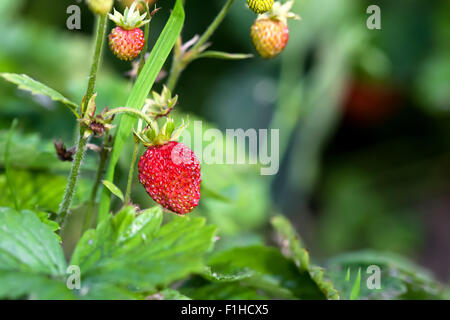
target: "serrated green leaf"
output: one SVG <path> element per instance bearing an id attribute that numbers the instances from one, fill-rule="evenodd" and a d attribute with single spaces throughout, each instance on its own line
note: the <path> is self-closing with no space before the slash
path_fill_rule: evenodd
<path id="1" fill-rule="evenodd" d="M 160 227 L 162 220 L 162 210 L 158 207 L 152 208 L 141 213 L 136 217 L 135 209 L 131 206 L 127 206 L 113 217 L 98 226 L 96 230 L 88 230 L 83 236 L 79 242 L 72 256 L 71 264 L 80 266 L 84 271 L 95 267 L 107 259 L 113 259 L 125 252 L 130 251 L 141 244 L 144 245 L 147 241 L 151 241 Z"/>
<path id="2" fill-rule="evenodd" d="M 66 264 L 63 252 L 57 237 L 49 226 L 41 222 L 37 215 L 33 212 L 25 210 L 19 212 L 10 208 L 0 207 L 0 298 L 19 298 L 23 296 L 30 298 L 48 299 L 65 298 L 71 298 L 71 293 L 65 286 L 63 280 L 66 269 Z"/>
<path id="3" fill-rule="evenodd" d="M 105 187 L 112 193 L 118 197 L 123 203 L 124 201 L 124 196 L 121 190 L 113 183 L 109 181 L 103 180 L 102 182 Z"/>
<path id="4" fill-rule="evenodd" d="M 19 212 L 10 208 L 0 207 L 0 228 L 2 232 L 0 234 L 0 270 L 23 271 L 34 273 L 40 273 L 57 276 L 64 275 L 66 264 L 63 253 L 56 236 L 53 232 L 50 227 L 42 223 L 34 212 L 26 210 Z"/>
<path id="5" fill-rule="evenodd" d="M 141 109 L 157 77 L 173 47 L 181 31 L 184 21 L 185 14 L 181 0 L 176 0 L 174 8 L 167 23 L 151 52 L 133 88 L 126 105 L 128 107 L 136 109 Z M 134 117 L 127 115 L 122 115 L 119 126 L 117 130 L 114 145 L 105 179 L 105 180 L 113 182 L 115 167 L 124 146 L 130 136 L 132 127 L 136 120 Z M 110 196 L 106 190 L 103 190 L 99 211 L 99 221 L 105 220 L 108 214 L 110 205 Z"/>
<path id="6" fill-rule="evenodd" d="M 306 249 L 304 249 L 302 243 L 301 239 L 292 226 L 288 219 L 280 215 L 278 215 L 271 219 L 271 222 L 276 231 L 283 238 L 285 246 L 284 248 L 287 255 L 291 256 L 301 270 L 309 270 L 309 255 Z"/>
<path id="7" fill-rule="evenodd" d="M 41 274 L 35 274 L 27 272 L 13 271 L 6 271 L 0 270 L 0 298 L 17 299 L 21 299 L 26 298 L 30 299 L 51 300 L 70 300 L 75 298 L 74 294 L 69 290 L 68 290 L 64 281 L 58 281 Z"/>
<path id="8" fill-rule="evenodd" d="M 48 212 L 44 212 L 40 211 L 41 212 L 35 212 L 38 217 L 41 221 L 43 223 L 50 227 L 57 237 L 60 243 L 62 242 L 62 241 L 61 237 L 57 234 L 56 233 L 60 228 L 59 224 L 49 218 L 50 214 Z"/>
<path id="9" fill-rule="evenodd" d="M 242 280 L 250 277 L 254 275 L 254 271 L 249 269 L 247 270 L 242 270 L 236 273 L 230 274 L 225 274 L 214 272 L 212 272 L 210 267 L 206 267 L 202 275 L 205 279 L 212 281 L 219 282 L 233 282 Z"/>
<path id="10" fill-rule="evenodd" d="M 308 273 L 311 278 L 327 298 L 330 299 L 336 300 L 340 298 L 338 291 L 334 287 L 331 281 L 324 279 L 324 269 L 316 266 L 311 266 L 309 260 L 309 252 L 303 247 L 301 239 L 288 219 L 283 216 L 279 215 L 272 218 L 271 222 L 278 234 L 282 251 L 285 256 L 292 258 L 299 269 L 300 272 Z"/>
<path id="11" fill-rule="evenodd" d="M 250 277 L 241 280 L 238 284 L 260 290 L 270 297 L 278 298 L 291 299 L 299 298 L 302 299 L 324 299 L 325 297 L 308 273 L 304 272 L 300 272 L 293 261 L 283 256 L 279 250 L 275 248 L 259 246 L 250 246 L 246 247 L 236 248 L 216 254 L 208 262 L 211 268 L 211 272 L 221 274 L 237 274 L 241 272 L 245 272 L 252 271 L 254 274 Z"/>
<path id="12" fill-rule="evenodd" d="M 96 230 L 90 230 L 84 234 L 76 248 L 71 261 L 71 265 L 79 265 L 84 276 L 83 287 L 79 292 L 80 298 L 86 298 L 83 292 L 92 292 L 99 283 L 108 283 L 121 288 L 134 288 L 139 291 L 150 291 L 166 286 L 174 281 L 181 279 L 194 272 L 201 272 L 204 267 L 204 256 L 212 247 L 216 230 L 215 226 L 205 226 L 204 218 L 195 218 L 177 217 L 172 221 L 160 228 L 162 217 L 162 212 L 159 206 L 142 212 L 137 215 L 133 207 L 129 206 L 123 209 L 116 215 L 101 223 Z"/>
<path id="13" fill-rule="evenodd" d="M 33 94 L 37 94 L 49 97 L 53 100 L 60 102 L 66 105 L 74 114 L 78 118 L 80 118 L 77 111 L 78 105 L 68 99 L 58 92 L 51 88 L 33 79 L 28 76 L 23 74 L 5 73 L 0 73 L 0 76 L 6 80 L 17 85 L 19 89 L 31 92 Z"/>

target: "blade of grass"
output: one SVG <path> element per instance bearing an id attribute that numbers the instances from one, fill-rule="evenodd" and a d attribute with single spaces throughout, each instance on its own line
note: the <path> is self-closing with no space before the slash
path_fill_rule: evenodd
<path id="1" fill-rule="evenodd" d="M 361 277 L 361 268 L 359 268 L 357 277 L 353 285 L 352 290 L 350 296 L 350 300 L 357 300 L 359 296 L 360 291 Z"/>
<path id="2" fill-rule="evenodd" d="M 12 197 L 14 201 L 15 209 L 19 211 L 18 199 L 17 201 L 17 196 L 12 179 L 12 174 L 10 166 L 10 148 L 13 135 L 18 123 L 18 119 L 14 119 L 10 128 L 6 143 L 4 157 L 5 169 L 6 177 L 9 189 Z"/>
<path id="3" fill-rule="evenodd" d="M 133 88 L 127 103 L 127 107 L 138 109 L 142 108 L 158 74 L 162 68 L 176 41 L 181 31 L 184 21 L 185 15 L 181 0 L 177 0 L 170 17 L 148 58 Z M 115 167 L 119 159 L 120 154 L 125 144 L 131 133 L 132 127 L 136 120 L 135 117 L 128 115 L 123 115 L 117 130 L 112 153 L 105 179 L 107 181 L 113 182 Z M 103 188 L 100 204 L 98 222 L 102 221 L 106 218 L 110 208 L 110 193 L 107 189 Z"/>

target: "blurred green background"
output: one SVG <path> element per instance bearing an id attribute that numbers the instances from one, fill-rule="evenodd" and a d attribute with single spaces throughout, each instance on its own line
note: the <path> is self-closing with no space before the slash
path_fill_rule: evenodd
<path id="1" fill-rule="evenodd" d="M 179 96 L 178 115 L 189 113 L 192 120 L 204 119 L 204 127 L 232 128 L 280 128 L 280 172 L 275 176 L 260 176 L 257 167 L 247 166 L 202 165 L 204 190 L 200 207 L 192 214 L 208 216 L 209 222 L 218 224 L 222 239 L 218 244 L 222 248 L 270 240 L 268 217 L 281 212 L 293 221 L 313 256 L 318 261 L 339 253 L 367 248 L 401 253 L 430 269 L 445 283 L 450 279 L 450 14 L 450 1 L 422 1 L 296 0 L 294 11 L 302 16 L 302 21 L 289 21 L 291 37 L 289 45 L 282 56 L 268 62 L 258 58 L 236 62 L 213 60 L 196 60 L 183 74 L 176 91 Z M 94 20 L 85 3 L 69 0 L 0 0 L 0 72 L 24 73 L 58 90 L 75 101 L 80 101 L 85 89 L 91 56 L 91 38 Z M 76 124 L 70 112 L 60 105 L 17 90 L 14 86 L 2 81 L 0 85 L 0 128 L 1 188 L 0 205 L 7 205 L 10 200 L 5 185 L 3 158 L 5 135 L 13 119 L 19 118 L 20 135 L 14 137 L 13 166 L 22 173 L 18 176 L 22 201 L 28 201 L 30 207 L 36 206 L 34 198 L 45 194 L 49 201 L 39 203 L 39 208 L 56 211 L 64 189 L 64 179 L 70 164 L 58 162 L 51 141 L 61 138 L 69 147 L 74 144 Z M 255 53 L 248 34 L 255 15 L 246 8 L 244 0 L 236 0 L 229 15 L 212 39 L 213 49 L 231 52 Z M 125 74 L 131 66 L 116 59 L 106 49 L 97 87 L 99 108 L 123 106 L 132 84 Z M 222 5 L 223 1 L 187 0 L 183 39 L 187 41 L 205 29 Z M 88 198 L 95 171 L 96 154 L 90 151 L 84 166 L 76 203 L 79 212 L 83 212 L 83 203 Z M 161 0 L 157 3 L 162 9 L 151 23 L 151 47 L 167 19 L 173 1 Z M 366 9 L 371 3 L 381 7 L 382 30 L 368 30 Z M 66 9 L 73 4 L 79 5 L 82 13 L 81 30 L 68 30 Z M 116 184 L 124 189 L 132 148 L 131 139 L 120 162 Z M 136 179 L 132 199 L 143 208 L 154 205 Z M 76 230 L 67 235 L 66 251 L 70 251 L 79 235 Z M 163 81 L 153 89 L 160 90 Z M 169 70 L 170 58 L 165 69 Z"/>

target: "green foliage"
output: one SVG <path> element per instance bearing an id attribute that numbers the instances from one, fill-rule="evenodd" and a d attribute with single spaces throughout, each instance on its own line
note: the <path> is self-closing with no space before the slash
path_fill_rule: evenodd
<path id="1" fill-rule="evenodd" d="M 327 268 L 327 273 L 332 279 L 335 285 L 342 294 L 343 297 L 355 297 L 359 289 L 359 299 L 439 299 L 443 298 L 443 289 L 433 278 L 429 273 L 411 262 L 395 254 L 371 251 L 362 251 L 342 255 L 334 258 L 329 261 Z M 372 265 L 380 267 L 381 289 L 369 289 L 366 284 L 368 278 L 372 274 L 366 273 L 367 268 Z M 347 281 L 346 276 L 348 268 L 355 274 L 356 270 L 361 269 L 362 274 L 358 273 L 354 281 Z"/>
<path id="2" fill-rule="evenodd" d="M 339 295 L 331 282 L 324 279 L 324 269 L 309 265 L 309 254 L 301 245 L 300 239 L 287 219 L 281 216 L 277 216 L 272 219 L 272 223 L 278 233 L 278 239 L 282 245 L 281 251 L 276 248 L 257 245 L 242 247 L 236 247 L 229 250 L 219 252 L 212 255 L 208 262 L 209 268 L 205 269 L 201 277 L 193 278 L 182 286 L 181 292 L 195 299 L 265 299 L 272 298 L 295 299 L 339 299 Z"/>
<path id="3" fill-rule="evenodd" d="M 185 14 L 181 0 L 177 0 L 175 6 L 165 27 L 152 50 L 149 57 L 144 66 L 134 86 L 126 104 L 128 108 L 140 109 L 143 105 L 157 77 L 173 47 L 181 31 L 184 21 Z M 105 180 L 113 182 L 115 167 L 124 146 L 130 135 L 132 127 L 136 120 L 135 118 L 129 115 L 123 115 L 120 122 L 116 135 L 110 161 Z M 99 210 L 99 221 L 105 219 L 109 210 L 110 202 L 110 197 L 108 192 L 104 189 Z"/>
<path id="4" fill-rule="evenodd" d="M 212 247 L 216 231 L 214 226 L 205 226 L 204 218 L 177 218 L 161 227 L 162 211 L 158 207 L 137 213 L 133 207 L 125 207 L 120 212 L 101 223 L 96 229 L 88 230 L 79 242 L 71 259 L 70 265 L 79 266 L 81 273 L 81 288 L 72 292 L 65 287 L 66 275 L 66 262 L 57 236 L 53 231 L 55 225 L 48 223 L 46 216 L 25 210 L 19 212 L 10 208 L 0 208 L 0 223 L 2 230 L 0 237 L 0 297 L 14 298 L 27 297 L 40 299 L 65 298 L 94 299 L 140 299 L 153 295 L 161 296 L 165 299 L 183 299 L 187 298 L 174 290 L 170 290 L 166 287 L 173 282 L 184 278 L 190 274 L 204 270 L 204 256 Z"/>
<path id="5" fill-rule="evenodd" d="M 361 280 L 361 268 L 359 268 L 358 271 L 357 277 L 353 285 L 350 295 L 350 300 L 357 300 L 359 296 L 360 292 Z"/>
<path id="6" fill-rule="evenodd" d="M 11 138 L 10 151 L 10 163 L 12 169 L 42 170 L 54 172 L 67 171 L 70 167 L 70 162 L 63 162 L 59 160 L 56 154 L 53 142 L 44 139 L 38 134 L 21 133 L 20 131 L 15 131 Z M 8 131 L 4 130 L 0 130 L 0 165 L 5 166 L 4 161 L 6 146 L 6 142 L 8 139 Z M 89 169 L 93 167 L 92 163 L 89 159 L 84 166 L 85 169 Z"/>
<path id="7" fill-rule="evenodd" d="M 15 189 L 19 208 L 52 212 L 57 212 L 59 204 L 63 196 L 66 182 L 66 176 L 54 174 L 21 170 L 13 172 L 11 181 Z M 77 190 L 74 201 L 74 206 L 80 205 L 88 198 L 90 190 L 91 183 L 82 178 L 80 182 L 77 186 Z M 7 177 L 1 173 L 0 178 L 0 189 L 5 191 L 0 194 L 0 206 L 15 206 L 10 192 L 7 187 Z"/>
<path id="8" fill-rule="evenodd" d="M 304 299 L 324 299 L 324 296 L 315 283 L 307 273 L 299 271 L 294 262 L 283 256 L 279 250 L 275 248 L 259 246 L 250 246 L 246 247 L 236 248 L 215 254 L 211 258 L 207 263 L 210 265 L 212 274 L 220 274 L 221 276 L 214 278 L 213 282 L 218 281 L 228 287 L 231 281 L 236 286 L 253 289 L 256 292 L 264 292 L 264 296 L 275 298 L 293 299 L 297 298 Z M 201 286 L 198 292 L 188 287 L 184 292 L 190 297 L 198 299 L 206 289 Z M 217 285 L 212 285 L 212 288 L 217 287 Z"/>
<path id="9" fill-rule="evenodd" d="M 326 297 L 326 298 L 335 300 L 341 298 L 338 292 L 334 287 L 331 281 L 324 279 L 325 274 L 324 269 L 317 266 L 311 266 L 310 263 L 309 253 L 303 246 L 301 239 L 289 221 L 284 216 L 279 215 L 272 218 L 271 222 L 278 234 L 278 240 L 285 256 L 289 257 L 294 261 L 300 272 L 307 273 Z"/>
<path id="10" fill-rule="evenodd" d="M 123 203 L 124 199 L 124 196 L 122 192 L 116 185 L 109 181 L 103 180 L 102 182 L 105 187 L 112 193 L 118 197 Z"/>
<path id="11" fill-rule="evenodd" d="M 131 287 L 138 291 L 154 291 L 158 288 L 164 287 L 177 280 L 181 279 L 194 272 L 199 272 L 203 270 L 203 257 L 212 247 L 216 228 L 212 226 L 205 226 L 205 220 L 201 218 L 177 218 L 160 228 L 163 213 L 159 207 L 147 210 L 137 215 L 133 207 L 125 207 L 120 212 L 99 224 L 96 230 L 90 230 L 85 233 L 76 248 L 70 264 L 79 265 L 85 278 L 80 294 L 84 298 L 90 298 L 90 287 L 95 287 L 103 283 L 113 284 L 119 288 Z M 87 295 L 82 294 L 87 291 Z"/>
<path id="12" fill-rule="evenodd" d="M 77 111 L 78 105 L 68 99 L 58 92 L 51 88 L 33 79 L 26 75 L 22 74 L 0 73 L 0 76 L 6 80 L 17 85 L 19 89 L 31 92 L 32 94 L 36 94 L 41 95 L 48 97 L 53 100 L 60 102 L 66 105 L 74 114 L 78 119 L 79 117 Z"/>
<path id="13" fill-rule="evenodd" d="M 34 212 L 24 210 L 19 212 L 13 209 L 2 207 L 0 211 L 0 284 L 0 298 L 20 298 L 25 295 L 36 299 L 71 298 L 71 293 L 65 287 L 63 283 L 57 280 L 64 276 L 66 269 L 65 259 L 57 237 L 49 226 L 41 222 Z"/>
<path id="14" fill-rule="evenodd" d="M 17 197 L 13 182 L 12 181 L 12 174 L 10 166 L 10 156 L 11 142 L 14 131 L 17 125 L 17 120 L 15 119 L 12 123 L 10 131 L 8 135 L 4 154 L 4 158 L 5 170 L 6 178 L 10 193 L 14 203 L 16 210 L 19 208 L 17 200 Z"/>

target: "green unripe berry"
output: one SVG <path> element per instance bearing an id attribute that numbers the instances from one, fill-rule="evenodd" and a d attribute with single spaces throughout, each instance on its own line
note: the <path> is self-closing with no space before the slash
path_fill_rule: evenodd
<path id="1" fill-rule="evenodd" d="M 108 14 L 111 10 L 113 6 L 114 2 L 114 0 L 87 0 L 88 5 L 91 10 L 95 13 L 100 15 L 104 15 Z"/>

